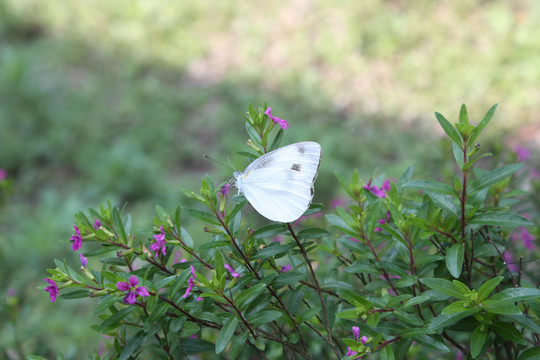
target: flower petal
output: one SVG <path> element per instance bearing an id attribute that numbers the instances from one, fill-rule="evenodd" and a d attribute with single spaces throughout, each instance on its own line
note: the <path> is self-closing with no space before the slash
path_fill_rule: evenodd
<path id="1" fill-rule="evenodd" d="M 134 275 L 132 275 L 129 279 L 129 284 L 131 288 L 135 288 L 138 284 L 138 278 Z"/>
<path id="2" fill-rule="evenodd" d="M 128 283 L 126 282 L 118 282 L 116 285 L 117 289 L 121 291 L 129 291 L 130 287 Z"/>

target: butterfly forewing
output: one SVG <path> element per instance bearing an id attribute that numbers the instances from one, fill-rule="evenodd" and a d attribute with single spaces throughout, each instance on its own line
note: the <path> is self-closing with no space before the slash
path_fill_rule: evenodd
<path id="1" fill-rule="evenodd" d="M 271 220 L 282 222 L 291 222 L 297 219 L 306 211 L 310 204 L 313 196 L 313 183 L 317 175 L 321 157 L 321 146 L 314 142 L 302 142 L 283 147 L 262 156 L 251 163 L 242 174 L 237 174 L 237 186 L 256 210 L 262 215 Z"/>

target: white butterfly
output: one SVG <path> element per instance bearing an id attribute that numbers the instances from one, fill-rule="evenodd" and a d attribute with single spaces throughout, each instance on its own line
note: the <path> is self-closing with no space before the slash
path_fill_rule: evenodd
<path id="1" fill-rule="evenodd" d="M 297 220 L 308 208 L 312 200 L 314 193 L 313 185 L 318 173 L 322 152 L 321 146 L 315 142 L 306 141 L 292 144 L 272 151 L 256 159 L 242 172 L 235 172 L 234 175 L 239 193 L 243 193 L 252 206 L 263 216 L 271 220 L 285 223 Z"/>

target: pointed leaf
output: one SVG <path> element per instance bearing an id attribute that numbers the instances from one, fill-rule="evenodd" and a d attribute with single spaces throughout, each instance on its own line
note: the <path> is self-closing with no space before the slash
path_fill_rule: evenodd
<path id="1" fill-rule="evenodd" d="M 471 186 L 468 190 L 468 196 L 470 196 L 476 192 L 483 189 L 488 187 L 504 179 L 513 174 L 523 167 L 523 163 L 517 163 L 508 165 L 489 171 L 477 179 L 472 182 Z"/>
<path id="2" fill-rule="evenodd" d="M 510 341 L 514 342 L 518 344 L 526 345 L 527 343 L 523 336 L 512 324 L 500 321 L 494 321 L 491 325 L 491 327 L 495 332 L 499 336 L 506 341 Z"/>
<path id="3" fill-rule="evenodd" d="M 457 131 L 448 121 L 443 115 L 435 111 L 435 115 L 437 120 L 445 132 L 455 143 L 459 144 L 463 143 L 461 137 Z"/>
<path id="4" fill-rule="evenodd" d="M 480 324 L 474 331 L 471 338 L 470 345 L 471 357 L 475 358 L 479 355 L 486 340 L 487 336 L 487 332 L 484 325 Z"/>
<path id="5" fill-rule="evenodd" d="M 221 353 L 226 347 L 229 342 L 233 336 L 235 331 L 238 324 L 238 320 L 235 316 L 231 316 L 223 326 L 220 332 L 216 342 L 215 348 L 216 354 Z"/>
<path id="6" fill-rule="evenodd" d="M 495 226 L 508 227 L 531 226 L 534 224 L 531 221 L 521 216 L 514 214 L 506 212 L 501 212 L 497 211 L 495 212 L 489 212 L 479 213 L 469 220 L 469 224 L 474 224 Z"/>
<path id="7" fill-rule="evenodd" d="M 463 300 L 467 300 L 463 293 L 459 291 L 459 289 L 450 281 L 444 279 L 428 278 L 420 279 L 421 282 L 432 289 L 444 294 L 458 298 Z"/>
<path id="8" fill-rule="evenodd" d="M 503 276 L 500 276 L 493 278 L 486 281 L 481 285 L 478 291 L 478 302 L 482 302 L 483 300 L 487 299 L 492 292 L 504 278 Z"/>
<path id="9" fill-rule="evenodd" d="M 431 180 L 413 180 L 403 184 L 403 188 L 412 188 L 424 191 L 429 191 L 442 194 L 454 196 L 458 196 L 454 188 L 446 184 L 439 182 Z"/>
<path id="10" fill-rule="evenodd" d="M 446 266 L 451 275 L 455 278 L 459 278 L 461 273 L 463 264 L 464 256 L 464 246 L 460 243 L 456 243 L 451 246 L 447 251 L 445 259 L 446 261 Z"/>
<path id="11" fill-rule="evenodd" d="M 471 133 L 470 138 L 469 136 L 468 144 L 473 144 L 483 130 L 491 119 L 493 115 L 497 108 L 498 104 L 494 104 L 488 111 L 480 122 L 474 129 Z"/>
<path id="12" fill-rule="evenodd" d="M 540 290 L 535 288 L 529 288 L 519 287 L 517 288 L 508 288 L 494 295 L 489 298 L 491 300 L 501 300 L 514 302 L 519 300 L 523 300 L 531 298 L 536 298 L 540 297 Z"/>

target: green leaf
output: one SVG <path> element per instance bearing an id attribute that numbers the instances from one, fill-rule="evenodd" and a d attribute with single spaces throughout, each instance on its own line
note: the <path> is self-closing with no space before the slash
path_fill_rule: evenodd
<path id="1" fill-rule="evenodd" d="M 469 310 L 470 309 L 468 301 L 457 301 L 442 309 L 441 314 L 454 314 Z"/>
<path id="2" fill-rule="evenodd" d="M 469 123 L 468 115 L 466 105 L 464 104 L 461 105 L 459 116 L 459 123 L 461 124 L 468 125 Z"/>
<path id="3" fill-rule="evenodd" d="M 268 258 L 273 257 L 278 258 L 287 253 L 291 251 L 295 246 L 291 244 L 282 245 L 277 242 L 274 242 L 269 245 L 261 250 L 256 252 L 253 256 L 250 257 L 250 260 L 264 260 Z"/>
<path id="4" fill-rule="evenodd" d="M 445 259 L 446 261 L 446 266 L 451 275 L 455 278 L 459 278 L 461 274 L 463 264 L 464 256 L 464 246 L 460 243 L 456 243 L 451 246 L 447 251 Z"/>
<path id="5" fill-rule="evenodd" d="M 436 206 L 448 212 L 456 217 L 459 217 L 460 211 L 457 206 L 452 197 L 444 194 L 436 193 L 429 191 L 425 191 L 426 195 L 431 199 Z"/>
<path id="6" fill-rule="evenodd" d="M 278 148 L 281 142 L 283 135 L 284 132 L 282 128 L 280 128 L 273 141 L 271 145 L 268 150 L 269 152 L 274 150 Z"/>
<path id="7" fill-rule="evenodd" d="M 486 340 L 487 336 L 487 332 L 484 325 L 480 324 L 474 331 L 471 338 L 470 345 L 471 357 L 475 358 L 479 355 Z"/>
<path id="8" fill-rule="evenodd" d="M 102 324 L 98 326 L 97 330 L 104 333 L 116 327 L 121 325 L 121 323 L 120 322 L 132 312 L 138 308 L 135 306 L 129 306 L 115 313 L 105 320 Z"/>
<path id="9" fill-rule="evenodd" d="M 442 314 L 433 319 L 432 320 L 428 328 L 434 330 L 439 329 L 446 328 L 456 323 L 460 320 L 480 311 L 480 308 L 473 308 L 462 312 L 451 314 Z"/>
<path id="10" fill-rule="evenodd" d="M 283 313 L 279 311 L 273 310 L 262 310 L 248 317 L 247 320 L 250 324 L 252 324 L 256 326 L 268 323 L 278 319 L 279 318 L 283 315 Z"/>
<path id="11" fill-rule="evenodd" d="M 452 145 L 453 149 L 453 154 L 457 164 L 460 169 L 463 169 L 465 164 L 464 162 L 463 155 L 463 151 L 461 147 L 457 143 L 453 142 Z"/>
<path id="12" fill-rule="evenodd" d="M 115 229 L 115 230 L 120 233 L 118 234 L 125 243 L 128 239 L 121 219 L 120 214 L 117 208 L 113 208 L 112 216 Z"/>
<path id="13" fill-rule="evenodd" d="M 255 239 L 262 239 L 272 237 L 277 235 L 286 233 L 287 231 L 283 224 L 279 223 L 281 224 L 273 224 L 259 228 L 259 229 L 255 230 L 252 236 Z"/>
<path id="14" fill-rule="evenodd" d="M 480 122 L 474 129 L 471 133 L 470 138 L 469 136 L 468 144 L 474 144 L 475 141 L 486 126 L 491 119 L 493 115 L 497 108 L 498 104 L 494 104 L 488 111 Z"/>
<path id="15" fill-rule="evenodd" d="M 73 299 L 88 298 L 89 296 L 89 290 L 85 289 L 79 289 L 74 291 L 68 292 L 62 292 L 59 297 L 62 299 Z"/>
<path id="16" fill-rule="evenodd" d="M 480 287 L 478 291 L 478 302 L 481 302 L 486 299 L 504 278 L 503 276 L 500 276 L 493 278 L 484 282 Z"/>
<path id="17" fill-rule="evenodd" d="M 446 184 L 439 182 L 431 180 L 413 180 L 403 184 L 403 188 L 412 188 L 424 191 L 429 191 L 442 194 L 454 196 L 458 196 L 454 188 Z"/>
<path id="18" fill-rule="evenodd" d="M 539 359 L 540 357 L 540 346 L 536 346 L 532 348 L 530 348 L 521 353 L 519 357 L 518 356 L 518 360 L 530 360 Z"/>
<path id="19" fill-rule="evenodd" d="M 320 238 L 325 237 L 330 235 L 330 234 L 327 230 L 320 228 L 308 228 L 302 230 L 297 234 L 298 238 L 303 239 L 309 239 Z"/>
<path id="20" fill-rule="evenodd" d="M 180 227 L 180 235 L 183 242 L 189 247 L 193 247 L 193 241 L 191 236 L 184 227 Z"/>
<path id="21" fill-rule="evenodd" d="M 357 232 L 348 225 L 343 219 L 338 216 L 334 214 L 328 214 L 326 215 L 325 216 L 326 220 L 334 227 L 352 236 L 358 236 Z"/>
<path id="22" fill-rule="evenodd" d="M 257 146 L 260 146 L 261 138 L 260 134 L 257 131 L 252 125 L 247 122 L 246 123 L 246 130 L 249 136 Z"/>
<path id="23" fill-rule="evenodd" d="M 399 310 L 394 310 L 393 315 L 398 319 L 414 326 L 421 326 L 423 325 L 423 321 L 418 317 L 412 314 Z"/>
<path id="24" fill-rule="evenodd" d="M 141 330 L 134 335 L 133 335 L 124 347 L 119 357 L 119 360 L 128 360 L 132 354 L 140 348 L 142 343 L 144 340 L 146 334 L 144 330 Z"/>
<path id="25" fill-rule="evenodd" d="M 436 115 L 437 120 L 445 132 L 455 143 L 459 144 L 463 143 L 460 135 L 457 131 L 448 121 L 443 115 L 437 112 L 435 112 L 435 117 Z"/>
<path id="26" fill-rule="evenodd" d="M 217 249 L 214 253 L 214 268 L 216 272 L 216 275 L 217 279 L 221 279 L 224 273 L 225 273 L 224 262 L 223 256 L 220 250 Z M 217 284 L 214 285 L 218 286 Z"/>
<path id="27" fill-rule="evenodd" d="M 436 339 L 441 337 L 432 336 L 428 335 L 421 335 L 414 338 L 417 342 L 428 347 L 444 352 L 450 352 L 450 350 L 443 342 Z"/>
<path id="28" fill-rule="evenodd" d="M 524 314 L 520 314 L 518 315 L 504 315 L 504 317 L 521 326 L 524 328 L 536 333 L 540 333 L 540 326 Z"/>
<path id="29" fill-rule="evenodd" d="M 489 298 L 491 300 L 499 300 L 515 302 L 521 300 L 540 297 L 540 290 L 535 288 L 529 288 L 520 287 L 516 288 L 508 288 L 494 295 Z"/>
<path id="30" fill-rule="evenodd" d="M 534 224 L 531 221 L 521 216 L 507 212 L 501 212 L 498 211 L 494 212 L 487 212 L 479 213 L 469 220 L 469 224 L 474 224 L 495 226 L 508 227 L 531 226 Z"/>
<path id="31" fill-rule="evenodd" d="M 467 300 L 466 296 L 455 286 L 455 284 L 450 281 L 444 279 L 432 278 L 427 278 L 423 279 L 420 279 L 421 282 L 432 289 L 444 294 L 458 298 L 463 300 Z"/>
<path id="32" fill-rule="evenodd" d="M 236 316 L 231 316 L 223 326 L 220 332 L 216 342 L 215 348 L 216 354 L 221 353 L 226 347 L 229 342 L 233 336 L 235 331 L 238 324 L 238 320 Z"/>
<path id="33" fill-rule="evenodd" d="M 209 213 L 191 208 L 183 207 L 182 209 L 189 215 L 197 219 L 209 224 L 221 226 L 220 225 L 219 219 L 218 221 L 215 216 Z"/>
<path id="34" fill-rule="evenodd" d="M 235 300 L 236 305 L 241 308 L 246 305 L 247 305 L 252 301 L 260 294 L 262 293 L 267 286 L 267 284 L 263 283 L 258 283 L 254 285 L 245 290 L 244 290 L 236 296 L 234 300 Z"/>
<path id="35" fill-rule="evenodd" d="M 379 355 L 379 359 L 382 360 L 395 360 L 394 354 L 392 349 L 390 345 L 387 345 L 380 350 Z"/>
<path id="36" fill-rule="evenodd" d="M 493 329 L 497 335 L 498 335 L 505 341 L 510 341 L 514 342 L 518 344 L 526 345 L 527 343 L 523 336 L 512 324 L 500 321 L 494 321 L 491 325 L 491 329 Z"/>
<path id="37" fill-rule="evenodd" d="M 517 163 L 504 166 L 487 172 L 478 178 L 473 181 L 470 187 L 467 192 L 469 197 L 473 194 L 478 191 L 488 187 L 504 179 L 513 174 L 523 167 L 523 163 Z"/>
<path id="38" fill-rule="evenodd" d="M 410 299 L 405 302 L 402 308 L 403 309 L 409 308 L 409 307 L 423 303 L 426 301 L 430 300 L 430 296 L 426 295 L 420 295 Z"/>
<path id="39" fill-rule="evenodd" d="M 280 274 L 274 279 L 273 284 L 274 286 L 278 287 L 295 284 L 301 280 L 305 279 L 305 274 L 297 271 L 291 272 L 290 270 L 289 272 Z"/>
<path id="40" fill-rule="evenodd" d="M 510 301 L 491 300 L 487 300 L 482 303 L 482 308 L 488 312 L 496 314 L 508 314 L 513 315 L 522 314 L 521 310 Z"/>

